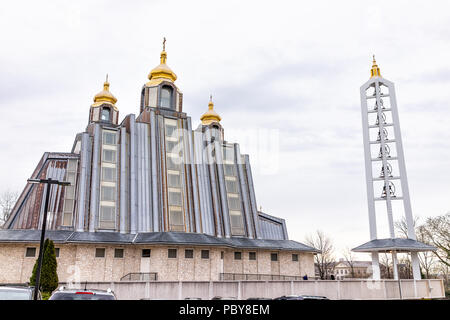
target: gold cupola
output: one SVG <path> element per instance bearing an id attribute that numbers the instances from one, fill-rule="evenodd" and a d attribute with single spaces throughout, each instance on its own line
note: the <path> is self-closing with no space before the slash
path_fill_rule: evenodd
<path id="1" fill-rule="evenodd" d="M 374 77 L 381 77 L 381 74 L 380 69 L 377 64 L 375 59 L 375 55 L 373 55 L 373 63 L 371 71 L 371 78 Z"/>
<path id="2" fill-rule="evenodd" d="M 107 74 L 103 87 L 104 86 L 102 91 L 96 94 L 94 98 L 94 104 L 91 106 L 99 106 L 106 103 L 111 105 L 116 109 L 115 103 L 117 102 L 117 98 L 109 91 L 109 87 L 108 76 Z"/>
<path id="3" fill-rule="evenodd" d="M 200 118 L 200 121 L 201 119 L 203 125 L 208 125 L 214 122 L 219 122 L 221 121 L 221 117 L 213 110 L 214 106 L 214 105 L 212 101 L 212 96 L 211 94 L 210 99 L 208 106 L 208 111 L 203 114 Z"/>
<path id="4" fill-rule="evenodd" d="M 164 37 L 163 46 L 163 50 L 161 53 L 160 59 L 160 63 L 161 64 L 156 67 L 149 73 L 148 78 L 151 81 L 146 84 L 149 86 L 154 85 L 164 80 L 169 80 L 173 82 L 177 79 L 176 75 L 170 68 L 166 63 L 167 61 L 167 54 L 165 50 L 165 44 L 166 40 Z"/>

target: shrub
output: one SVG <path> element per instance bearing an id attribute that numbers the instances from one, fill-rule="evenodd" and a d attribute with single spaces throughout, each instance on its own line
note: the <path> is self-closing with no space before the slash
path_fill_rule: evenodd
<path id="1" fill-rule="evenodd" d="M 44 243 L 44 251 L 42 265 L 41 270 L 40 283 L 40 287 L 42 294 L 47 293 L 49 294 L 56 289 L 58 285 L 57 264 L 54 244 L 52 240 L 46 239 Z M 36 282 L 36 275 L 39 256 L 33 268 L 32 275 L 30 278 L 30 285 L 34 286 Z"/>

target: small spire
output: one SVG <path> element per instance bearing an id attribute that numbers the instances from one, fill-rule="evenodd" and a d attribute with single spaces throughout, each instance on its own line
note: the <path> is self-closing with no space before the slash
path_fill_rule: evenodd
<path id="1" fill-rule="evenodd" d="M 103 86 L 103 91 L 102 91 L 95 95 L 94 100 L 94 106 L 97 106 L 102 104 L 103 103 L 109 103 L 113 105 L 117 102 L 117 98 L 114 97 L 114 96 L 109 90 L 110 83 L 108 81 L 108 74 L 106 74 L 106 78 L 104 83 Z"/>
<path id="2" fill-rule="evenodd" d="M 167 53 L 165 49 L 166 38 L 164 36 L 163 41 L 163 51 L 161 52 L 160 59 L 160 65 L 155 68 L 149 73 L 148 78 L 149 80 L 158 79 L 167 79 L 173 82 L 177 79 L 177 77 L 175 73 L 167 66 Z M 149 83 L 146 84 L 150 84 L 151 80 Z"/>
<path id="3" fill-rule="evenodd" d="M 210 94 L 210 100 L 208 104 L 208 111 L 201 116 L 200 120 L 201 120 L 203 125 L 208 125 L 214 122 L 219 122 L 221 121 L 221 117 L 213 110 L 214 108 L 214 104 L 212 100 L 212 94 Z"/>
<path id="4" fill-rule="evenodd" d="M 371 77 L 381 77 L 381 74 L 380 69 L 377 65 L 375 58 L 375 55 L 373 55 L 373 63 L 371 71 Z"/>
<path id="5" fill-rule="evenodd" d="M 161 55 L 160 57 L 161 61 L 160 63 L 162 64 L 166 64 L 167 60 L 167 54 L 165 50 L 165 45 L 166 39 L 164 36 L 163 41 L 163 52 L 162 50 Z"/>
<path id="6" fill-rule="evenodd" d="M 210 94 L 210 100 L 208 106 L 209 110 L 213 110 L 213 106 L 214 106 L 212 99 L 212 94 Z"/>
<path id="7" fill-rule="evenodd" d="M 106 74 L 106 78 L 104 84 L 104 89 L 105 91 L 109 91 L 109 85 L 110 85 L 108 81 L 108 74 Z"/>

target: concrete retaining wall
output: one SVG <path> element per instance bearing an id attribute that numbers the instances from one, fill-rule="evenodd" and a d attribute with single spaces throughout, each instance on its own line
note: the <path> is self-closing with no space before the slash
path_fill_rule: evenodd
<path id="1" fill-rule="evenodd" d="M 239 299 L 245 299 L 253 297 L 275 298 L 284 295 L 316 295 L 325 296 L 331 299 L 354 299 L 359 300 L 382 299 L 400 299 L 399 281 L 391 280 L 372 281 L 368 280 L 311 281 L 306 281 L 184 281 L 122 282 L 87 282 L 87 288 L 98 289 L 112 288 L 119 300 L 152 299 L 169 299 L 176 300 L 190 298 L 210 299 L 215 296 L 232 297 Z M 440 298 L 445 297 L 443 281 L 438 279 L 428 280 L 401 280 L 401 299 Z M 84 287 L 84 282 L 80 285 L 73 285 L 78 288 Z"/>

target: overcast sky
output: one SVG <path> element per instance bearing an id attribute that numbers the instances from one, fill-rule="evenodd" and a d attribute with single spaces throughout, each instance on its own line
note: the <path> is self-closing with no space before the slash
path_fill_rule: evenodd
<path id="1" fill-rule="evenodd" d="M 413 214 L 422 218 L 442 214 L 450 210 L 450 57 L 450 5 L 445 1 L 375 1 L 228 1 L 7 1 L 0 5 L 0 97 L 1 133 L 0 192 L 8 189 L 21 191 L 45 150 L 70 152 L 76 133 L 84 131 L 87 124 L 89 107 L 108 73 L 111 91 L 117 98 L 121 121 L 125 115 L 139 112 L 140 91 L 150 70 L 159 64 L 162 38 L 167 37 L 168 64 L 178 76 L 176 84 L 184 94 L 184 110 L 192 119 L 194 129 L 200 123 L 199 118 L 207 109 L 209 94 L 213 95 L 216 110 L 221 116 L 227 142 L 241 142 L 241 152 L 249 154 L 252 165 L 258 206 L 265 212 L 286 219 L 289 237 L 302 242 L 306 235 L 320 229 L 332 238 L 339 252 L 346 247 L 355 247 L 369 240 L 359 87 L 369 79 L 372 53 L 376 56 L 382 75 L 395 83 L 403 138 Z M 254 136 L 270 138 L 268 148 L 252 144 Z"/>

